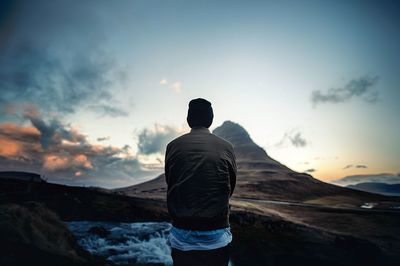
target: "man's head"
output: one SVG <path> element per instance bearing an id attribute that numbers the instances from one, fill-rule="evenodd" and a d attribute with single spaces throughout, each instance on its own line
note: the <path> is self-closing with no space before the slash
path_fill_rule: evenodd
<path id="1" fill-rule="evenodd" d="M 190 127 L 190 128 L 197 127 L 204 127 L 208 128 L 211 126 L 213 119 L 213 110 L 210 102 L 206 100 L 201 98 L 196 98 L 198 99 L 194 99 L 189 102 L 189 107 L 188 112 L 187 121 Z"/>

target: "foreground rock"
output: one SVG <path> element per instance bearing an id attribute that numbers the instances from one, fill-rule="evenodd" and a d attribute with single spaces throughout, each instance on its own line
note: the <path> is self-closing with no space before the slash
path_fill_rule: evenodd
<path id="1" fill-rule="evenodd" d="M 32 265 L 38 265 L 42 266 L 51 265 L 80 265 L 84 266 L 97 265 L 112 265 L 99 258 L 91 255 L 80 247 L 64 223 L 60 221 L 57 215 L 44 207 L 44 205 L 34 202 L 27 202 L 23 204 L 5 204 L 0 206 L 0 265 L 5 266 Z"/>

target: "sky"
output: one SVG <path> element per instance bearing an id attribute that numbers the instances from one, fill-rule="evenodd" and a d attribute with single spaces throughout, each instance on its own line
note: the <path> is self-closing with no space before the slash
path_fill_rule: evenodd
<path id="1" fill-rule="evenodd" d="M 0 1 L 0 170 L 16 170 L 33 171 L 43 174 L 48 181 L 65 184 L 114 188 L 138 183 L 155 177 L 163 172 L 165 146 L 172 139 L 189 131 L 186 119 L 189 100 L 201 97 L 210 101 L 214 109 L 214 120 L 211 130 L 228 120 L 238 123 L 246 129 L 256 143 L 265 149 L 270 156 L 296 171 L 309 173 L 321 180 L 328 182 L 344 176 L 359 174 L 400 173 L 400 16 L 400 5 L 395 1 L 135 1 L 68 1 L 41 0 L 37 1 Z"/>

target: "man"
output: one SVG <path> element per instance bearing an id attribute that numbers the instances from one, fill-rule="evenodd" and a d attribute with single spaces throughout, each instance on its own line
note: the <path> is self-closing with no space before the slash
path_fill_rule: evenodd
<path id="1" fill-rule="evenodd" d="M 167 204 L 173 227 L 170 232 L 168 241 L 171 248 L 171 254 L 175 266 L 198 266 L 205 265 L 226 266 L 229 262 L 229 249 L 232 238 L 229 221 L 229 200 L 235 188 L 237 171 L 235 153 L 231 143 L 213 134 L 209 130 L 213 120 L 213 110 L 210 102 L 201 98 L 190 100 L 187 118 L 191 131 L 173 140 L 167 145 L 165 159 L 165 176 L 168 187 L 167 192 Z"/>

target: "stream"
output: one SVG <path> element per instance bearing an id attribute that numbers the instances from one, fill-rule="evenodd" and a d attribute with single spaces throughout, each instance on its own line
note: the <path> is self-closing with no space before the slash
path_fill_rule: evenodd
<path id="1" fill-rule="evenodd" d="M 172 266 L 172 259 L 170 255 L 171 250 L 166 241 L 171 227 L 171 223 L 162 222 L 126 223 L 104 222 L 73 221 L 75 222 L 66 222 L 67 225 L 78 240 L 79 244 L 90 253 L 101 256 L 119 265 L 130 265 L 138 263 L 148 263 Z"/>

